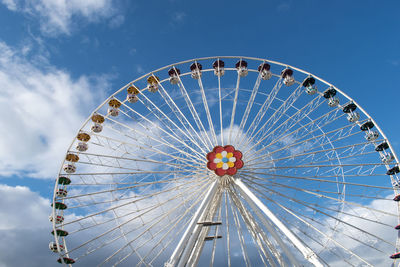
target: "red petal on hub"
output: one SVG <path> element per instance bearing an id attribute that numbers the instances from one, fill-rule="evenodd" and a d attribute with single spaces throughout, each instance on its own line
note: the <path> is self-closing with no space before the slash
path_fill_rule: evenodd
<path id="1" fill-rule="evenodd" d="M 215 170 L 215 172 L 218 176 L 222 176 L 226 174 L 226 171 L 221 168 L 219 168 Z"/>
<path id="2" fill-rule="evenodd" d="M 237 173 L 237 169 L 235 167 L 231 167 L 233 168 L 230 168 L 226 171 L 228 175 L 233 175 Z"/>
<path id="3" fill-rule="evenodd" d="M 210 161 L 213 161 L 214 160 L 216 156 L 215 152 L 209 152 L 206 157 L 208 157 L 206 158 Z"/>
<path id="4" fill-rule="evenodd" d="M 242 157 L 242 153 L 240 151 L 236 150 L 233 152 L 233 156 L 237 159 L 241 159 Z"/>
<path id="5" fill-rule="evenodd" d="M 212 162 L 208 162 L 207 164 L 207 168 L 211 170 L 215 170 L 217 167 L 216 163 Z"/>
<path id="6" fill-rule="evenodd" d="M 222 146 L 217 146 L 212 150 L 216 153 L 220 153 L 225 150 L 224 149 Z"/>
<path id="7" fill-rule="evenodd" d="M 235 163 L 235 167 L 238 169 L 242 168 L 244 164 L 242 160 L 237 160 Z"/>
<path id="8" fill-rule="evenodd" d="M 235 149 L 233 146 L 229 145 L 228 145 L 224 147 L 224 150 L 228 152 L 233 153 Z"/>

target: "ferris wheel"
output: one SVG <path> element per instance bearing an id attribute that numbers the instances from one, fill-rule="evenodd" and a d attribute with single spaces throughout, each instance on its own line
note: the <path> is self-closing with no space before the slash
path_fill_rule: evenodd
<path id="1" fill-rule="evenodd" d="M 400 256 L 399 223 L 399 161 L 388 140 L 375 121 L 355 101 L 333 85 L 312 74 L 289 65 L 265 59 L 246 57 L 210 57 L 189 60 L 162 67 L 134 80 L 115 92 L 96 109 L 83 124 L 69 147 L 55 184 L 51 217 L 54 239 L 48 246 L 59 255 L 58 262 L 65 265 L 92 266 L 314 266 L 380 266 L 398 265 Z"/>

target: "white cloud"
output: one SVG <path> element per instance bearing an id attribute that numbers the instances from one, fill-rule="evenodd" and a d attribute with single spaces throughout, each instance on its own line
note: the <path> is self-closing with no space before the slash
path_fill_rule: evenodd
<path id="1" fill-rule="evenodd" d="M 348 206 L 344 208 L 344 214 L 339 218 L 343 221 L 350 225 L 340 223 L 336 228 L 337 232 L 333 235 L 333 239 L 343 245 L 348 249 L 357 254 L 374 266 L 390 266 L 392 260 L 388 257 L 394 253 L 394 248 L 378 239 L 374 237 L 361 232 L 355 228 L 356 227 L 381 238 L 390 242 L 394 243 L 397 236 L 397 230 L 393 229 L 397 222 L 397 218 L 393 216 L 380 213 L 360 207 Z M 386 200 L 377 199 L 370 202 L 366 207 L 387 212 L 393 214 L 397 214 L 396 206 Z M 327 251 L 325 251 L 327 258 L 325 258 L 331 266 L 343 266 L 343 261 L 334 256 Z M 329 243 L 328 248 L 337 251 L 341 250 L 333 242 L 329 242 L 327 238 L 321 238 L 322 243 Z M 343 255 L 357 266 L 362 263 L 357 259 L 342 251 Z M 349 236 L 366 243 L 388 254 L 383 254 L 360 243 L 348 237 Z M 391 227 L 383 226 L 360 218 L 365 218 L 371 220 L 375 220 L 388 225 L 394 225 Z M 324 220 L 324 226 L 335 225 L 335 221 L 330 218 Z M 327 228 L 322 230 L 327 233 L 331 231 Z M 385 199 L 390 199 L 393 195 L 388 195 Z M 352 225 L 355 227 L 348 226 Z"/>
<path id="2" fill-rule="evenodd" d="M 58 254 L 51 252 L 48 248 L 49 242 L 54 241 L 54 238 L 51 234 L 52 226 L 48 219 L 51 212 L 50 201 L 42 197 L 37 193 L 31 191 L 28 187 L 22 186 L 13 187 L 8 185 L 0 184 L 0 259 L 0 267 L 22 266 L 39 267 L 51 267 L 59 265 L 56 261 L 59 258 Z M 79 236 L 84 240 L 88 238 L 86 235 Z M 69 217 L 74 218 L 75 214 L 70 214 Z M 90 263 L 83 266 L 94 266 Z"/>
<path id="3" fill-rule="evenodd" d="M 186 16 L 186 13 L 184 12 L 175 12 L 172 14 L 172 18 L 174 22 L 180 22 L 184 20 Z"/>
<path id="4" fill-rule="evenodd" d="M 74 79 L 66 72 L 47 65 L 43 69 L 27 61 L 20 51 L 13 50 L 4 43 L 0 43 L 0 111 L 3 116 L 0 117 L 0 163 L 0 175 L 24 175 L 43 178 L 52 177 L 57 173 L 59 166 L 68 145 L 84 120 L 95 106 L 96 101 L 105 97 L 100 93 L 93 95 L 90 89 L 95 87 L 97 92 L 104 92 L 108 85 L 106 76 L 94 77 L 84 76 Z"/>
<path id="5" fill-rule="evenodd" d="M 84 0 L 86 1 L 75 0 L 2 0 L 2 3 L 9 9 L 13 11 L 18 11 L 39 18 L 40 26 L 42 32 L 49 35 L 70 34 L 73 23 L 77 18 L 83 18 L 89 22 L 98 22 L 100 19 L 109 18 L 115 15 L 116 9 L 113 0 Z M 116 16 L 113 20 L 117 19 L 118 23 L 122 23 L 120 16 Z"/>
<path id="6" fill-rule="evenodd" d="M 5 185 L 0 185 L 0 256 L 0 266 L 54 266 L 56 258 L 49 250 L 44 252 L 52 237 L 50 233 L 51 231 L 51 225 L 47 219 L 51 209 L 49 200 L 46 199 L 31 191 L 27 187 L 19 186 L 13 187 Z M 20 257 L 21 253 L 23 253 L 24 257 Z"/>
<path id="7" fill-rule="evenodd" d="M 17 5 L 15 1 L 13 0 L 2 0 L 1 3 L 4 3 L 2 4 L 6 5 L 7 8 L 13 11 L 16 11 L 17 9 Z"/>
<path id="8" fill-rule="evenodd" d="M 51 252 L 48 247 L 50 241 L 54 241 L 54 237 L 51 234 L 52 226 L 48 219 L 51 212 L 50 201 L 42 197 L 37 193 L 24 186 L 18 186 L 14 187 L 6 185 L 0 184 L 0 262 L 1 267 L 25 266 L 36 267 L 52 267 L 60 265 L 55 261 L 59 258 L 58 254 Z M 81 242 L 86 241 L 90 236 L 85 232 L 76 237 L 70 242 Z M 82 266 L 94 266 L 92 261 L 96 259 L 89 257 L 80 261 Z M 70 220 L 76 218 L 75 214 L 71 213 L 65 218 Z M 111 254 L 116 248 L 111 246 L 106 253 Z M 69 232 L 73 231 L 73 227 L 68 227 Z"/>
<path id="9" fill-rule="evenodd" d="M 110 28 L 114 29 L 117 28 L 123 24 L 125 20 L 125 17 L 122 15 L 118 15 L 114 17 L 110 20 L 109 24 Z"/>
<path id="10" fill-rule="evenodd" d="M 142 66 L 140 65 L 136 65 L 135 67 L 135 71 L 139 74 L 143 74 L 145 72 Z"/>
<path id="11" fill-rule="evenodd" d="M 0 201 L 2 204 L 0 207 L 0 231 L 4 230 L 27 229 L 31 229 L 42 228 L 46 225 L 51 225 L 47 219 L 50 213 L 50 201 L 33 192 L 28 187 L 20 186 L 13 187 L 0 184 Z"/>
<path id="12" fill-rule="evenodd" d="M 183 23 L 185 20 L 187 16 L 188 15 L 184 12 L 180 11 L 176 12 L 174 12 L 170 14 L 171 19 L 170 24 L 170 26 L 177 26 Z"/>
<path id="13" fill-rule="evenodd" d="M 388 63 L 391 64 L 391 65 L 396 67 L 400 65 L 400 60 L 394 59 L 390 59 L 392 60 L 387 60 Z"/>
<path id="14" fill-rule="evenodd" d="M 130 55 L 135 55 L 137 53 L 137 49 L 135 48 L 131 48 L 129 52 Z"/>

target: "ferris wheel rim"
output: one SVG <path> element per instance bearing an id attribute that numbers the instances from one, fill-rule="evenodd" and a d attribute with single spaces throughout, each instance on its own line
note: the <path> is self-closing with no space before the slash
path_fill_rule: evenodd
<path id="1" fill-rule="evenodd" d="M 183 64 L 187 63 L 213 59 L 244 59 L 257 61 L 262 62 L 266 62 L 284 67 L 290 68 L 297 71 L 307 75 L 310 75 L 321 82 L 329 86 L 332 86 L 339 93 L 350 101 L 356 104 L 360 111 L 366 116 L 368 120 L 372 121 L 379 133 L 388 144 L 390 150 L 393 154 L 396 162 L 398 162 L 398 158 L 389 141 L 384 133 L 376 122 L 359 104 L 338 88 L 315 75 L 298 68 L 294 67 L 290 65 L 270 60 L 258 58 L 249 57 L 231 56 L 217 56 L 215 57 L 206 57 L 193 59 L 182 61 L 162 67 L 145 74 L 138 78 L 128 83 L 124 86 L 119 89 L 112 94 L 102 103 L 96 108 L 94 110 L 82 125 L 78 132 L 81 132 L 84 127 L 90 120 L 93 114 L 94 114 L 110 100 L 112 99 L 119 93 L 130 85 L 136 82 L 163 70 Z M 59 249 L 59 254 L 68 256 L 68 252 L 65 240 L 66 239 L 62 238 L 64 245 L 65 249 L 67 253 L 62 253 Z M 56 190 L 58 189 L 57 182 L 55 184 L 53 196 L 53 203 L 55 203 Z M 57 178 L 62 174 L 62 167 L 66 161 L 64 156 L 60 169 L 59 174 Z M 55 205 L 53 205 L 52 212 L 53 218 L 56 214 L 56 210 Z M 70 151 L 75 139 L 74 139 L 68 149 L 65 155 Z M 56 231 L 56 224 L 53 220 L 53 230 Z M 190 72 L 186 72 L 181 75 L 186 75 L 190 74 Z M 165 79 L 159 82 L 166 82 L 167 79 Z M 55 238 L 58 246 L 58 238 Z M 398 188 L 392 187 L 395 191 Z M 122 103 L 125 103 L 125 99 Z M 142 91 L 146 89 L 144 88 Z"/>

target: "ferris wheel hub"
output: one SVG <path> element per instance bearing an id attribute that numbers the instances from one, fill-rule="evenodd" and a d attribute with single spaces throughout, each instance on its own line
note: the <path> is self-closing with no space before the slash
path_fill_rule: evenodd
<path id="1" fill-rule="evenodd" d="M 221 177 L 226 175 L 231 176 L 235 175 L 238 169 L 242 168 L 244 164 L 242 160 L 242 154 L 239 150 L 235 150 L 234 146 L 230 145 L 224 146 L 217 146 L 210 152 L 206 156 L 208 161 L 207 168 L 214 171 L 216 175 Z"/>

